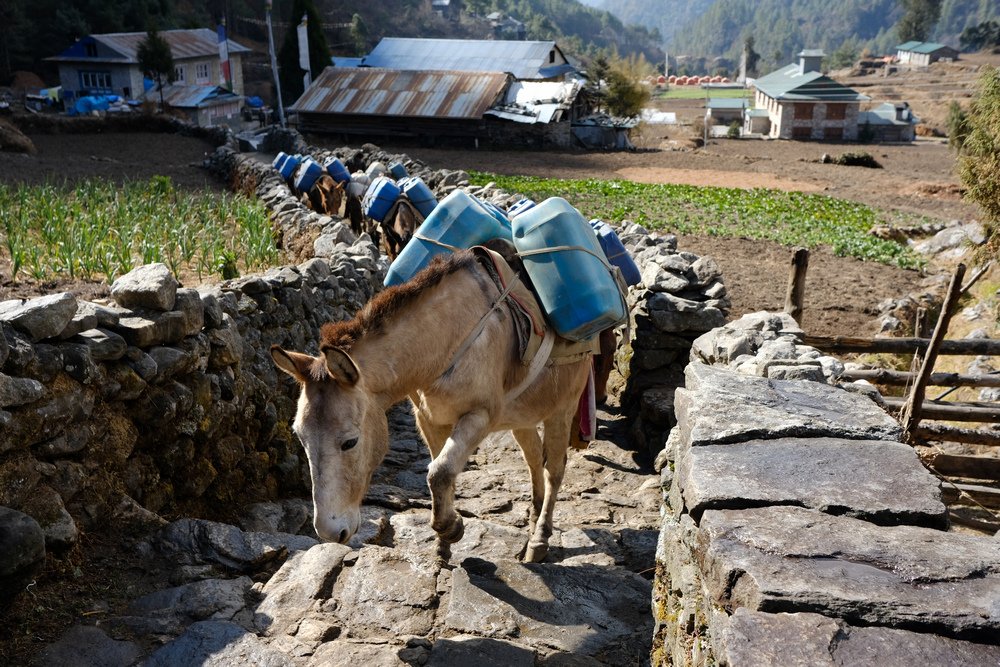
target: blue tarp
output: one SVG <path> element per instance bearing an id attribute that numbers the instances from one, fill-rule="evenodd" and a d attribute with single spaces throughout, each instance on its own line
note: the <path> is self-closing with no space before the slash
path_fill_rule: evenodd
<path id="1" fill-rule="evenodd" d="M 246 102 L 247 106 L 255 109 L 264 107 L 264 103 L 262 99 L 258 96 L 251 96 L 246 98 Z"/>
<path id="2" fill-rule="evenodd" d="M 95 110 L 104 111 L 108 110 L 111 104 L 120 101 L 119 96 L 113 95 L 103 95 L 99 96 L 88 96 L 80 97 L 71 108 L 67 110 L 67 114 L 71 116 L 80 115 L 85 115 Z"/>

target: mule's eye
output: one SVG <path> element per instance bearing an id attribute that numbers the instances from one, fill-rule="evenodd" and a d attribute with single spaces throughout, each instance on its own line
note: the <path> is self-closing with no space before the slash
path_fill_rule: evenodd
<path id="1" fill-rule="evenodd" d="M 341 445 L 341 451 L 347 451 L 355 447 L 358 442 L 358 438 L 355 438 L 344 441 Z"/>

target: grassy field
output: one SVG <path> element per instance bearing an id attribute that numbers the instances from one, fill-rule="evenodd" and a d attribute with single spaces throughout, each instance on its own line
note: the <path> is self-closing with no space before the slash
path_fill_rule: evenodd
<path id="1" fill-rule="evenodd" d="M 923 261 L 906 247 L 894 242 L 876 238 L 866 233 L 876 224 L 892 222 L 914 224 L 914 220 L 899 220 L 865 205 L 820 195 L 765 189 L 743 189 L 664 184 L 643 184 L 617 180 L 568 180 L 505 176 L 473 172 L 472 183 L 482 185 L 492 181 L 507 192 L 520 193 L 537 201 L 556 196 L 565 198 L 588 218 L 599 218 L 615 224 L 627 219 L 650 229 L 686 234 L 740 237 L 769 240 L 791 246 L 817 247 L 829 246 L 836 254 L 908 268 L 917 268 Z"/>
<path id="2" fill-rule="evenodd" d="M 130 183 L 122 187 L 107 182 L 87 181 L 73 187 L 52 185 L 15 187 L 0 184 L 0 231 L 3 251 L 10 263 L 13 280 L 25 275 L 37 280 L 62 278 L 103 279 L 108 281 L 144 263 L 163 262 L 177 275 L 236 277 L 241 270 L 271 266 L 279 258 L 268 213 L 263 204 L 242 195 L 195 195 L 176 191 L 169 177 L 156 176 L 144 183 Z"/>
<path id="3" fill-rule="evenodd" d="M 658 100 L 706 99 L 709 95 L 706 95 L 707 91 L 699 86 L 671 86 L 670 88 L 659 93 L 654 93 L 653 98 Z M 713 98 L 751 98 L 750 91 L 743 88 L 737 89 L 712 89 L 710 95 Z"/>

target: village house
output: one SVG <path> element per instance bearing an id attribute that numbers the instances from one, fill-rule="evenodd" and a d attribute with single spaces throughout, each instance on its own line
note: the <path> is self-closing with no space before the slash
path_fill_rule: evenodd
<path id="1" fill-rule="evenodd" d="M 706 102 L 706 124 L 711 125 L 721 125 L 730 126 L 733 122 L 742 123 L 744 113 L 747 103 L 745 99 L 741 98 L 713 98 L 709 97 Z"/>
<path id="2" fill-rule="evenodd" d="M 896 48 L 898 62 L 913 67 L 925 67 L 940 60 L 950 61 L 959 59 L 959 53 L 956 49 L 940 43 L 910 41 L 899 45 Z"/>
<path id="3" fill-rule="evenodd" d="M 138 59 L 138 46 L 148 36 L 145 32 L 90 34 L 57 55 L 46 60 L 57 63 L 64 98 L 68 106 L 76 98 L 89 95 L 118 95 L 128 99 L 139 99 L 145 91 L 144 78 Z M 226 85 L 220 60 L 217 34 L 214 30 L 203 28 L 186 30 L 167 30 L 159 33 L 169 44 L 175 65 L 175 83 L 181 86 L 196 86 L 212 88 Z M 232 93 L 243 95 L 242 56 L 251 50 L 231 40 L 227 40 L 230 65 Z"/>
<path id="4" fill-rule="evenodd" d="M 875 142 L 911 142 L 915 140 L 915 127 L 921 120 L 913 115 L 908 103 L 892 103 L 886 102 L 871 110 L 859 112 L 859 138 Z"/>
<path id="5" fill-rule="evenodd" d="M 481 143 L 531 148 L 571 146 L 574 140 L 573 124 L 591 113 L 580 78 L 573 76 L 577 71 L 554 42 L 385 38 L 361 62 L 335 57 L 336 67 L 328 67 L 290 108 L 301 130 L 370 137 L 405 137 L 431 143 L 447 142 L 477 145 Z M 586 144 L 589 133 L 580 130 L 585 136 L 576 140 Z"/>
<path id="6" fill-rule="evenodd" d="M 382 39 L 372 51 L 362 59 L 362 66 L 391 69 L 423 71 L 427 70 L 485 72 L 508 72 L 517 80 L 539 80 L 560 81 L 568 74 L 577 74 L 578 70 L 568 59 L 554 41 L 481 40 L 400 38 L 388 37 Z"/>
<path id="7" fill-rule="evenodd" d="M 205 127 L 221 125 L 227 125 L 238 129 L 242 128 L 241 111 L 245 97 L 236 94 L 221 86 L 205 85 L 190 85 L 172 84 L 164 86 L 162 91 L 158 91 L 154 87 L 147 90 L 144 98 L 158 103 L 162 92 L 163 104 L 175 113 L 182 115 L 186 121 L 194 125 Z"/>
<path id="8" fill-rule="evenodd" d="M 856 141 L 858 137 L 858 122 L 861 102 L 870 99 L 820 73 L 823 51 L 805 50 L 798 54 L 799 63 L 787 66 L 753 81 L 755 109 L 766 110 L 769 122 L 765 134 L 771 138 L 803 140 Z M 759 114 L 745 113 L 744 118 L 744 129 L 747 133 L 765 130 Z"/>

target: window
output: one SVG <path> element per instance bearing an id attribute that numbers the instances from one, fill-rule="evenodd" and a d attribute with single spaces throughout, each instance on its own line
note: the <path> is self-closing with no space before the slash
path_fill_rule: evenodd
<path id="1" fill-rule="evenodd" d="M 549 63 L 554 63 L 555 61 L 555 52 L 553 49 L 549 54 Z"/>
<path id="2" fill-rule="evenodd" d="M 805 120 L 812 119 L 813 115 L 813 104 L 809 103 L 794 103 L 794 119 L 799 120 Z"/>
<path id="3" fill-rule="evenodd" d="M 196 63 L 196 84 L 206 84 L 210 83 L 210 65 L 207 63 Z"/>
<path id="4" fill-rule="evenodd" d="M 792 139 L 799 140 L 807 140 L 811 139 L 812 133 L 812 128 L 807 126 L 805 127 L 792 127 Z"/>
<path id="5" fill-rule="evenodd" d="M 824 128 L 824 139 L 830 141 L 843 141 L 843 127 L 832 127 L 830 128 Z"/>
<path id="6" fill-rule="evenodd" d="M 186 68 L 183 66 L 175 66 L 174 75 L 174 82 L 182 85 L 186 83 Z"/>
<path id="7" fill-rule="evenodd" d="M 90 42 L 85 45 L 85 52 L 87 57 L 97 57 L 97 50 L 96 43 Z"/>
<path id="8" fill-rule="evenodd" d="M 826 118 L 829 120 L 844 120 L 846 116 L 846 105 L 842 104 L 828 104 L 826 110 Z"/>
<path id="9" fill-rule="evenodd" d="M 106 93 L 110 94 L 112 91 L 110 72 L 106 71 L 97 72 L 93 71 L 82 71 L 79 73 L 80 81 L 80 86 L 82 90 L 86 90 L 91 93 Z"/>

